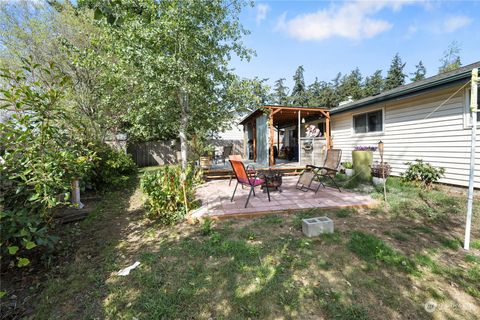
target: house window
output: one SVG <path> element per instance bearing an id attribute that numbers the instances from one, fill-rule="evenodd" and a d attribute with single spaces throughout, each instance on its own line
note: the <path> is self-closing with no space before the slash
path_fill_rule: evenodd
<path id="1" fill-rule="evenodd" d="M 369 112 L 361 114 L 354 115 L 353 118 L 354 132 L 357 134 L 375 132 L 379 132 L 383 131 L 383 110 L 377 110 L 375 111 Z"/>

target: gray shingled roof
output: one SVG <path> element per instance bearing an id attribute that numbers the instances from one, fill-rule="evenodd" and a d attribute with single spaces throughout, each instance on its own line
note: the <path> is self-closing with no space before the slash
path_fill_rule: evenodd
<path id="1" fill-rule="evenodd" d="M 442 85 L 444 85 L 468 79 L 471 75 L 471 70 L 475 68 L 480 68 L 480 61 L 479 61 L 449 72 L 440 74 L 415 82 L 392 89 L 373 96 L 368 97 L 336 107 L 331 109 L 330 113 L 334 114 L 362 107 L 375 103 L 412 94 L 421 91 L 433 88 Z"/>

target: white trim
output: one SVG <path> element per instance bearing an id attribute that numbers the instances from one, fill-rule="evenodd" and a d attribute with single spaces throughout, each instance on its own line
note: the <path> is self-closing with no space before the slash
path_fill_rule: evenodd
<path id="1" fill-rule="evenodd" d="M 384 135 L 385 133 L 385 107 L 379 107 L 381 108 L 372 109 L 367 111 L 352 113 L 351 116 L 351 135 L 356 137 L 371 136 L 377 136 Z M 356 133 L 355 130 L 354 121 L 354 117 L 358 115 L 372 113 L 377 111 L 382 111 L 382 130 L 380 131 L 375 131 L 363 133 Z M 366 124 L 367 126 L 368 129 L 368 120 Z"/>
<path id="2" fill-rule="evenodd" d="M 472 125 L 471 123 L 470 106 L 469 100 L 471 88 L 467 87 L 469 88 L 465 88 L 463 98 L 463 128 L 467 130 L 471 129 Z M 478 110 L 477 113 L 477 128 L 480 128 L 480 119 Z M 480 109 L 480 105 L 477 105 L 477 109 Z"/>

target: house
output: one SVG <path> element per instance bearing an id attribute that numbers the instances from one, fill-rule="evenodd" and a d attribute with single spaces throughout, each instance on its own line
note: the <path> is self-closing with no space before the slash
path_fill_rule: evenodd
<path id="1" fill-rule="evenodd" d="M 213 145 L 215 149 L 216 154 L 221 154 L 225 147 L 232 146 L 232 154 L 240 154 L 244 155 L 244 134 L 242 128 L 236 124 L 240 119 L 236 119 L 231 126 L 227 129 L 218 133 L 214 138 L 209 140 L 209 143 Z"/>
<path id="2" fill-rule="evenodd" d="M 392 166 L 392 175 L 399 175 L 407 169 L 406 163 L 420 158 L 434 166 L 445 168 L 445 176 L 440 182 L 462 186 L 468 186 L 471 141 L 470 96 L 470 86 L 471 72 L 473 68 L 480 68 L 480 61 L 450 72 L 441 74 L 356 101 L 341 105 L 330 110 L 331 120 L 331 134 L 334 147 L 343 150 L 342 161 L 351 160 L 351 151 L 358 145 L 375 145 L 381 140 L 385 145 L 384 159 Z M 478 145 L 475 157 L 475 187 L 480 189 L 480 147 Z M 480 132 L 477 130 L 477 145 L 480 137 Z M 373 160 L 379 160 L 379 156 L 376 152 Z M 476 125 L 480 128 L 480 116 Z"/>

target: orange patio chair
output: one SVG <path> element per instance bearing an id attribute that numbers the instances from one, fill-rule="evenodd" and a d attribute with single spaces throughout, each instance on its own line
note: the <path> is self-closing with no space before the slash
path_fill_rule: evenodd
<path id="1" fill-rule="evenodd" d="M 256 172 L 249 170 L 248 173 L 242 161 L 229 159 L 229 160 L 234 171 L 237 182 L 233 193 L 231 199 L 233 201 L 235 193 L 239 184 L 243 186 L 250 187 L 250 191 L 247 200 L 245 204 L 245 208 L 247 207 L 251 194 L 255 195 L 254 187 L 260 186 L 264 184 L 267 192 L 268 197 L 268 201 L 270 201 L 270 198 L 268 186 L 265 182 L 265 178 L 261 178 Z"/>

